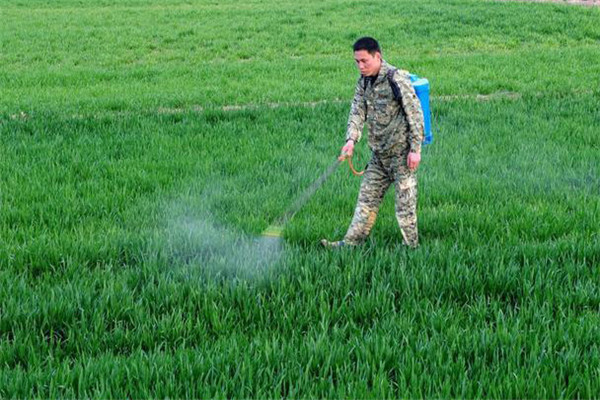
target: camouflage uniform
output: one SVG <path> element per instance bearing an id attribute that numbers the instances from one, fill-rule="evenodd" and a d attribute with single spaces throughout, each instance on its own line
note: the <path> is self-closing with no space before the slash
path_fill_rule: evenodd
<path id="1" fill-rule="evenodd" d="M 398 70 L 394 73 L 393 78 L 400 88 L 402 105 L 394 99 L 393 92 L 387 76 L 388 71 L 392 66 L 382 61 L 381 69 L 375 78 L 361 77 L 357 84 L 348 122 L 346 140 L 352 139 L 356 142 L 360 141 L 365 121 L 368 129 L 368 142 L 372 155 L 364 174 L 353 219 L 344 239 L 345 244 L 353 245 L 362 243 L 368 235 L 375 221 L 383 196 L 393 182 L 395 189 L 395 204 L 396 216 L 406 245 L 413 247 L 418 246 L 418 235 L 416 210 L 417 202 L 417 179 L 416 172 L 409 169 L 407 165 L 408 152 L 420 152 L 424 129 L 424 122 L 420 103 L 406 71 Z"/>

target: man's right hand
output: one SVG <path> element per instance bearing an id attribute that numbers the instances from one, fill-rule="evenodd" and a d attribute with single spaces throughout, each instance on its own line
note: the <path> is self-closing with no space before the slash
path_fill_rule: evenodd
<path id="1" fill-rule="evenodd" d="M 343 161 L 348 158 L 352 156 L 354 147 L 354 143 L 355 144 L 353 139 L 349 139 L 343 147 L 341 151 L 341 155 L 338 158 L 339 161 Z"/>

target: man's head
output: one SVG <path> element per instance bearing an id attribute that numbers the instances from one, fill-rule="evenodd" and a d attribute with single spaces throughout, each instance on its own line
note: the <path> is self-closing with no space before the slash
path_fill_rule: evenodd
<path id="1" fill-rule="evenodd" d="M 353 47 L 354 51 L 354 57 L 361 75 L 366 76 L 374 76 L 378 74 L 381 66 L 382 57 L 381 54 L 381 50 L 378 43 L 374 38 L 368 37 L 362 37 L 355 42 Z"/>

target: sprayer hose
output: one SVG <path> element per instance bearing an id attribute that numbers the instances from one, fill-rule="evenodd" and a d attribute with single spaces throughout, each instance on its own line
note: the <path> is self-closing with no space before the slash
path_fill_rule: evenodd
<path id="1" fill-rule="evenodd" d="M 352 160 L 352 156 L 348 157 L 347 158 L 350 169 L 355 176 L 361 176 L 364 174 L 364 170 L 359 172 L 354 168 Z"/>

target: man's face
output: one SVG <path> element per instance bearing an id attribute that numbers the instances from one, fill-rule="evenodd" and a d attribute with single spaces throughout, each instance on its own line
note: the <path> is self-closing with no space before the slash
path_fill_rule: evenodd
<path id="1" fill-rule="evenodd" d="M 356 63 L 361 75 L 366 76 L 376 76 L 379 72 L 381 65 L 381 54 L 377 51 L 373 56 L 366 50 L 359 50 L 354 52 L 354 56 Z"/>

